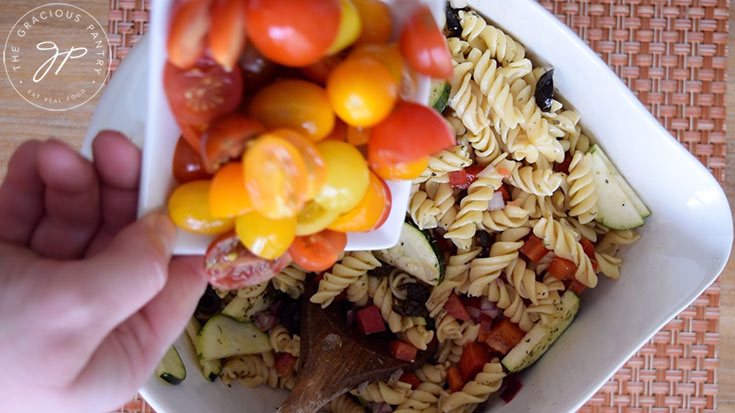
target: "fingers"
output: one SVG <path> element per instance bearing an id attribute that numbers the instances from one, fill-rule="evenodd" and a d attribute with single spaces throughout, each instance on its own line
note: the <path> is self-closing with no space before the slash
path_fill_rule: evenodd
<path id="1" fill-rule="evenodd" d="M 38 150 L 38 172 L 45 186 L 44 202 L 45 213 L 31 239 L 31 247 L 37 252 L 50 258 L 61 259 L 80 258 L 100 225 L 100 203 L 99 184 L 96 172 L 91 163 L 67 145 L 55 140 L 49 140 L 41 144 Z"/>
<path id="2" fill-rule="evenodd" d="M 37 158 L 41 142 L 35 140 L 26 142 L 20 146 L 12 156 L 8 166 L 8 171 L 0 189 L 0 237 L 0 241 L 21 246 L 28 246 L 34 231 L 44 212 L 43 199 L 43 183 L 38 172 L 38 163 Z"/>

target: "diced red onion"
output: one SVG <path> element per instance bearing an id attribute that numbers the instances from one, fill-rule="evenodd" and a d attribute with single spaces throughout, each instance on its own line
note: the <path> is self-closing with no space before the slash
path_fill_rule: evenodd
<path id="1" fill-rule="evenodd" d="M 370 406 L 371 404 L 372 413 L 392 413 L 392 410 L 393 411 L 391 407 L 388 403 L 382 402 L 384 403 L 371 403 Z"/>
<path id="2" fill-rule="evenodd" d="M 501 310 L 497 308 L 496 304 L 491 302 L 484 296 L 481 302 L 480 312 L 494 319 L 501 314 Z"/>
<path id="3" fill-rule="evenodd" d="M 499 210 L 504 208 L 505 206 L 505 201 L 504 201 L 502 196 L 502 192 L 498 191 L 494 192 L 493 198 L 489 201 L 488 210 L 491 211 Z"/>
<path id="4" fill-rule="evenodd" d="M 472 319 L 476 322 L 480 320 L 480 317 L 481 313 L 480 309 L 473 307 L 466 307 L 467 310 Z"/>
<path id="5" fill-rule="evenodd" d="M 267 331 L 275 327 L 279 320 L 273 315 L 267 312 L 260 312 L 255 315 L 255 323 L 257 327 L 263 331 Z"/>
<path id="6" fill-rule="evenodd" d="M 355 311 L 351 309 L 347 311 L 346 318 L 346 322 L 348 326 L 351 326 L 355 321 Z"/>

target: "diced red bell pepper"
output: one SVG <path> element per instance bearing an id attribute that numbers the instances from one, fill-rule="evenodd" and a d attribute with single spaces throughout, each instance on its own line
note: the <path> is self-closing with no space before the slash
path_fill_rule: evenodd
<path id="1" fill-rule="evenodd" d="M 557 172 L 569 173 L 569 169 L 572 159 L 572 157 L 570 153 L 566 153 L 563 162 L 554 166 L 554 171 Z"/>
<path id="2" fill-rule="evenodd" d="M 386 330 L 384 321 L 380 312 L 380 309 L 374 305 L 373 306 L 367 307 L 357 311 L 356 316 L 359 331 L 365 335 L 382 332 Z"/>
<path id="3" fill-rule="evenodd" d="M 548 269 L 548 271 L 551 275 L 560 280 L 572 279 L 577 270 L 577 266 L 571 261 L 560 257 L 555 257 L 552 261 Z"/>
<path id="4" fill-rule="evenodd" d="M 466 382 L 473 380 L 477 374 L 482 370 L 484 366 L 490 359 L 490 353 L 488 348 L 486 345 L 472 342 L 465 344 L 461 358 L 458 364 L 462 380 Z"/>
<path id="5" fill-rule="evenodd" d="M 448 381 L 450 390 L 453 394 L 453 392 L 461 391 L 464 385 L 464 381 L 462 380 L 460 372 L 458 368 L 453 366 L 448 369 L 447 374 Z"/>
<path id="6" fill-rule="evenodd" d="M 450 185 L 456 188 L 462 189 L 466 189 L 476 180 L 478 175 L 484 168 L 482 165 L 475 164 L 458 171 L 450 172 L 449 177 Z"/>
<path id="7" fill-rule="evenodd" d="M 582 237 L 580 241 L 579 241 L 582 246 L 585 253 L 591 260 L 595 260 L 595 249 L 593 243 L 589 240 L 583 237 Z"/>
<path id="8" fill-rule="evenodd" d="M 487 342 L 490 332 L 492 328 L 492 324 L 493 320 L 489 316 L 482 314 L 480 323 L 480 327 L 477 340 L 483 343 Z"/>
<path id="9" fill-rule="evenodd" d="M 444 308 L 447 312 L 458 320 L 465 321 L 472 319 L 469 314 L 459 298 L 455 293 L 451 293 L 447 301 L 444 306 Z"/>
<path id="10" fill-rule="evenodd" d="M 519 251 L 524 255 L 530 260 L 535 263 L 541 260 L 550 250 L 546 249 L 541 239 L 532 234 L 527 238 L 524 244 Z"/>
<path id="11" fill-rule="evenodd" d="M 510 195 L 508 190 L 505 184 L 504 184 L 497 190 L 500 192 L 501 192 L 503 200 L 507 203 L 510 199 Z"/>
<path id="12" fill-rule="evenodd" d="M 586 286 L 575 279 L 573 279 L 570 283 L 568 287 L 569 290 L 573 292 L 578 296 L 585 290 Z"/>
<path id="13" fill-rule="evenodd" d="M 506 354 L 522 340 L 525 334 L 518 325 L 515 324 L 505 318 L 501 318 L 492 328 L 486 341 L 490 348 L 504 355 Z"/>
<path id="14" fill-rule="evenodd" d="M 411 344 L 402 341 L 394 340 L 396 341 L 391 341 L 389 345 L 391 353 L 393 357 L 399 360 L 410 362 L 415 361 L 417 355 L 418 349 Z"/>
<path id="15" fill-rule="evenodd" d="M 275 358 L 274 367 L 281 377 L 285 378 L 290 376 L 293 371 L 295 365 L 298 358 L 288 353 L 279 353 L 277 357 Z"/>
<path id="16" fill-rule="evenodd" d="M 410 384 L 413 390 L 417 387 L 422 383 L 420 379 L 415 373 L 411 372 L 404 372 L 402 376 L 399 379 L 399 381 Z"/>

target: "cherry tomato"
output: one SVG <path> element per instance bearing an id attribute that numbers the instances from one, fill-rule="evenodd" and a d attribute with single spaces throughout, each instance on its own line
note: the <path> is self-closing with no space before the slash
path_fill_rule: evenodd
<path id="1" fill-rule="evenodd" d="M 272 261 L 259 258 L 243 246 L 239 238 L 234 231 L 222 235 L 213 242 L 208 249 L 205 256 L 205 274 L 209 282 L 214 288 L 233 290 L 266 282 L 278 274 L 291 263 L 291 257 L 288 252 Z"/>
<path id="2" fill-rule="evenodd" d="M 312 200 L 312 201 L 307 202 L 297 216 L 296 236 L 301 236 L 313 234 L 323 230 L 331 224 L 338 218 L 339 214 L 338 212 L 324 207 Z"/>
<path id="3" fill-rule="evenodd" d="M 357 149 L 347 143 L 335 141 L 325 141 L 319 143 L 317 147 L 327 166 L 327 179 L 321 190 L 314 200 L 324 207 L 342 213 L 350 210 L 356 206 L 363 197 L 369 184 L 369 171 L 363 157 Z"/>
<path id="4" fill-rule="evenodd" d="M 280 219 L 270 219 L 262 215 L 255 211 L 239 216 L 236 220 L 236 232 L 243 244 L 253 253 L 262 258 L 270 260 L 275 259 L 282 255 L 287 251 L 295 236 L 296 221 L 295 217 Z"/>
<path id="5" fill-rule="evenodd" d="M 193 66 L 204 53 L 206 46 L 205 39 L 210 27 L 210 8 L 211 0 L 183 0 L 176 3 L 172 11 L 167 43 L 168 59 L 174 65 L 183 69 Z"/>
<path id="6" fill-rule="evenodd" d="M 231 230 L 234 225 L 234 220 L 216 218 L 210 213 L 209 202 L 210 181 L 203 180 L 189 182 L 181 185 L 176 188 L 169 199 L 168 206 L 169 214 L 173 222 L 181 228 L 190 232 L 205 234 L 219 234 Z"/>
<path id="7" fill-rule="evenodd" d="M 341 253 L 343 252 L 347 242 L 346 234 L 334 231 L 325 230 L 318 233 L 306 236 L 296 237 L 289 250 L 295 264 L 307 271 L 323 271 L 328 269 L 336 263 Z"/>
<path id="8" fill-rule="evenodd" d="M 322 85 L 326 84 L 328 76 L 331 72 L 344 58 L 343 53 L 339 53 L 327 56 L 310 65 L 300 68 L 301 72 L 308 78 L 317 83 Z"/>
<path id="9" fill-rule="evenodd" d="M 339 28 L 335 40 L 327 51 L 327 54 L 334 54 L 344 49 L 356 41 L 362 30 L 360 17 L 357 9 L 350 0 L 340 0 L 341 10 L 341 15 Z"/>
<path id="10" fill-rule="evenodd" d="M 456 144 L 455 136 L 448 124 L 438 112 L 425 106 L 410 102 L 401 102 L 390 116 L 372 129 L 368 150 L 370 165 L 394 165 L 414 161 Z"/>
<path id="11" fill-rule="evenodd" d="M 243 83 L 245 93 L 255 92 L 265 84 L 269 83 L 278 74 L 278 66 L 264 56 L 251 44 L 247 44 L 239 58 L 239 64 L 243 74 Z"/>
<path id="12" fill-rule="evenodd" d="M 245 45 L 246 41 L 245 18 L 246 0 L 214 0 L 211 10 L 211 26 L 208 37 L 209 47 L 209 51 L 214 60 L 224 67 L 227 70 L 231 70 L 236 63 Z"/>
<path id="13" fill-rule="evenodd" d="M 370 57 L 383 64 L 390 72 L 397 85 L 400 85 L 402 80 L 403 58 L 397 44 L 362 44 L 355 47 L 349 56 L 349 58 L 358 57 Z"/>
<path id="14" fill-rule="evenodd" d="M 339 0 L 249 0 L 246 14 L 248 34 L 251 40 L 260 51 L 271 60 L 286 66 L 305 66 L 313 63 L 322 57 L 334 42 L 338 32 L 341 16 L 341 8 Z"/>
<path id="15" fill-rule="evenodd" d="M 258 212 L 271 219 L 279 219 L 291 217 L 295 217 L 307 199 L 308 177 L 308 171 L 299 150 L 285 139 L 277 135 L 265 134 L 255 140 L 252 146 L 245 153 L 243 165 L 246 186 L 254 206 Z"/>
<path id="16" fill-rule="evenodd" d="M 302 135 L 294 131 L 286 129 L 281 129 L 271 132 L 285 139 L 297 148 L 303 159 L 308 173 L 307 180 L 307 186 L 305 195 L 306 199 L 311 199 L 317 194 L 326 180 L 326 165 L 316 146 Z"/>
<path id="17" fill-rule="evenodd" d="M 303 134 L 313 141 L 320 140 L 329 134 L 334 126 L 335 116 L 325 90 L 321 87 L 308 81 L 292 79 L 278 81 L 259 90 L 252 99 L 249 105 L 249 114 L 270 129 L 279 128 L 286 128 L 295 130 Z"/>
<path id="18" fill-rule="evenodd" d="M 328 228 L 332 230 L 343 232 L 357 232 L 370 231 L 378 228 L 385 220 L 389 214 L 391 206 L 391 197 L 390 192 L 386 184 L 378 176 L 371 172 L 368 189 L 359 204 L 351 210 L 346 213 L 339 216 Z"/>
<path id="19" fill-rule="evenodd" d="M 417 160 L 404 163 L 388 164 L 379 164 L 371 163 L 370 166 L 377 175 L 388 180 L 412 180 L 420 176 L 425 171 L 428 166 L 429 160 L 429 156 L 427 156 Z"/>
<path id="20" fill-rule="evenodd" d="M 232 71 L 228 72 L 210 58 L 202 58 L 197 61 L 196 65 L 188 69 L 181 69 L 168 62 L 164 70 L 164 88 L 172 111 L 178 122 L 193 125 L 207 124 L 213 119 L 221 115 L 232 111 L 239 105 L 242 95 L 242 80 L 240 68 L 236 67 Z"/>
<path id="21" fill-rule="evenodd" d="M 358 44 L 369 43 L 378 43 L 376 44 L 386 43 L 390 40 L 392 33 L 392 19 L 389 7 L 383 2 L 379 0 L 352 0 L 358 11 L 362 25 L 362 30 L 357 41 Z"/>
<path id="22" fill-rule="evenodd" d="M 175 149 L 172 169 L 174 178 L 180 183 L 183 183 L 195 180 L 207 179 L 211 176 L 205 169 L 200 155 L 182 136 L 178 141 Z"/>
<path id="23" fill-rule="evenodd" d="M 433 17 L 431 12 L 426 5 L 420 5 L 404 24 L 399 40 L 401 52 L 410 66 L 418 72 L 434 78 L 450 78 L 453 73 L 453 68 L 450 53 L 447 47 L 445 38 Z"/>
<path id="24" fill-rule="evenodd" d="M 216 119 L 203 134 L 201 146 L 201 152 L 205 166 L 209 172 L 214 172 L 222 165 L 230 161 L 241 157 L 249 140 L 261 134 L 265 131 L 261 124 L 240 114 L 235 113 Z"/>
<path id="25" fill-rule="evenodd" d="M 359 57 L 345 60 L 332 71 L 327 82 L 327 91 L 331 104 L 338 116 L 348 124 L 353 126 L 368 127 L 374 125 L 384 119 L 392 110 L 397 98 L 397 87 L 389 70 L 375 59 L 367 57 Z"/>
<path id="26" fill-rule="evenodd" d="M 208 125 L 205 124 L 201 125 L 194 125 L 186 124 L 177 121 L 179 126 L 181 130 L 182 136 L 189 144 L 193 148 L 199 153 L 199 151 L 201 148 L 201 144 L 202 136 Z"/>
<path id="27" fill-rule="evenodd" d="M 347 128 L 347 142 L 352 145 L 356 147 L 369 143 L 370 129 L 368 128 L 353 127 L 351 126 Z"/>
<path id="28" fill-rule="evenodd" d="M 328 136 L 324 138 L 325 141 L 328 140 L 338 141 L 345 142 L 347 138 L 348 126 L 341 119 L 337 118 L 335 122 L 335 126 Z"/>
<path id="29" fill-rule="evenodd" d="M 243 169 L 242 164 L 238 162 L 234 162 L 226 165 L 219 169 L 212 180 L 209 195 L 209 205 L 212 216 L 220 218 L 231 218 L 252 211 L 254 208 L 250 199 L 244 182 Z"/>

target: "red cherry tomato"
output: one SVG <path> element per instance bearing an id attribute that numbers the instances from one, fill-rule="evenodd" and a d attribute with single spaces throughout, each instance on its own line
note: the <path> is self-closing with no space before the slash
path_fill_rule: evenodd
<path id="1" fill-rule="evenodd" d="M 202 135 L 206 129 L 208 125 L 192 125 L 178 122 L 182 134 L 182 138 L 186 140 L 192 148 L 198 152 L 201 147 L 201 143 Z"/>
<path id="2" fill-rule="evenodd" d="M 246 0 L 214 0 L 211 10 L 211 26 L 208 37 L 209 47 L 209 51 L 214 60 L 229 70 L 234 66 L 243 50 L 246 41 L 245 18 L 245 14 Z"/>
<path id="3" fill-rule="evenodd" d="M 321 58 L 335 41 L 340 23 L 341 15 L 341 8 L 339 0 L 249 0 L 246 15 L 247 19 L 246 23 L 249 37 L 258 49 L 271 60 L 286 66 L 304 66 L 312 64 Z"/>
<path id="4" fill-rule="evenodd" d="M 211 0 L 184 0 L 176 3 L 172 11 L 167 43 L 168 58 L 171 63 L 180 68 L 188 68 L 194 65 L 199 58 L 203 55 L 206 47 L 205 39 L 210 27 L 210 8 Z"/>
<path id="5" fill-rule="evenodd" d="M 244 90 L 247 94 L 255 91 L 267 84 L 278 74 L 279 67 L 260 53 L 252 44 L 247 44 L 240 57 L 239 62 L 240 68 L 242 69 Z"/>
<path id="6" fill-rule="evenodd" d="M 455 136 L 448 124 L 438 112 L 425 106 L 409 102 L 401 102 L 390 116 L 372 129 L 368 150 L 369 161 L 371 165 L 393 165 L 403 163 L 412 162 L 445 148 L 456 144 Z"/>
<path id="7" fill-rule="evenodd" d="M 196 180 L 209 179 L 211 176 L 205 169 L 200 155 L 182 136 L 178 141 L 175 149 L 172 168 L 174 177 L 179 183 L 183 183 Z"/>
<path id="8" fill-rule="evenodd" d="M 236 65 L 233 71 L 228 72 L 210 58 L 202 58 L 197 61 L 195 66 L 188 69 L 181 69 L 168 62 L 164 70 L 164 86 L 170 107 L 179 124 L 198 125 L 207 124 L 216 117 L 232 111 L 238 106 L 241 100 L 243 89 L 241 71 Z"/>
<path id="9" fill-rule="evenodd" d="M 291 255 L 287 252 L 275 260 L 267 260 L 257 257 L 243 246 L 235 232 L 229 232 L 216 239 L 207 250 L 205 257 L 205 274 L 210 284 L 217 288 L 233 290 L 258 284 L 269 280 L 282 271 L 291 261 Z"/>
<path id="10" fill-rule="evenodd" d="M 244 152 L 247 141 L 265 132 L 264 127 L 258 122 L 248 118 L 241 114 L 233 113 L 217 119 L 213 122 L 203 135 L 201 145 L 201 152 L 205 167 L 212 174 L 223 165 L 231 160 L 240 158 Z"/>
<path id="11" fill-rule="evenodd" d="M 307 77 L 313 81 L 325 86 L 328 77 L 331 72 L 344 58 L 343 53 L 339 53 L 333 55 L 325 56 L 313 64 L 300 68 L 301 72 Z"/>
<path id="12" fill-rule="evenodd" d="M 295 264 L 308 271 L 321 271 L 326 270 L 334 265 L 345 248 L 347 241 L 346 234 L 329 230 L 325 230 L 318 233 L 306 236 L 296 237 L 289 250 Z"/>
<path id="13" fill-rule="evenodd" d="M 452 76 L 453 72 L 450 53 L 447 47 L 445 38 L 436 23 L 427 5 L 420 5 L 404 24 L 399 40 L 401 52 L 410 66 L 418 72 L 434 78 L 448 78 Z"/>

